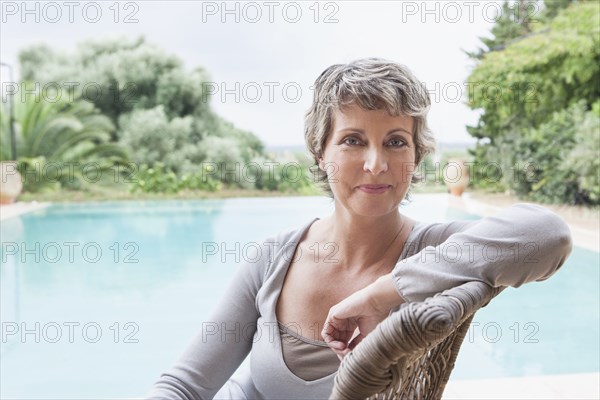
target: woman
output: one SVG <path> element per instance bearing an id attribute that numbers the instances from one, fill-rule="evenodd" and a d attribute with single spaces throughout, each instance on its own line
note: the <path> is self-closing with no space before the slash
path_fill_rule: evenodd
<path id="1" fill-rule="evenodd" d="M 265 241 L 260 250 L 239 268 L 217 308 L 198 336 L 172 369 L 161 376 L 148 398 L 173 399 L 325 399 L 329 397 L 340 360 L 381 321 L 405 302 L 422 300 L 436 293 L 470 280 L 479 280 L 494 286 L 519 286 L 523 283 L 547 279 L 563 264 L 571 249 L 570 230 L 559 217 L 541 207 L 523 204 L 514 206 L 492 217 L 474 221 L 429 224 L 411 220 L 399 212 L 398 207 L 407 195 L 411 184 L 418 181 L 415 169 L 435 145 L 425 120 L 431 102 L 426 90 L 405 66 L 379 59 L 363 59 L 344 65 L 334 65 L 325 70 L 316 81 L 313 105 L 306 116 L 305 136 L 308 147 L 314 157 L 319 180 L 336 205 L 333 214 L 324 218 L 315 218 L 297 229 L 286 231 Z M 251 368 L 229 378 L 251 350 Z M 493 260 L 482 249 L 496 249 Z M 523 252 L 526 243 L 535 253 Z"/>

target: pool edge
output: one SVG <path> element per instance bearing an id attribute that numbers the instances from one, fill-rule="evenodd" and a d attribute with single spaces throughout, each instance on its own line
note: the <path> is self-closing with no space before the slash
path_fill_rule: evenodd
<path id="1" fill-rule="evenodd" d="M 4 221 L 21 215 L 48 207 L 52 203 L 46 202 L 41 202 L 34 201 L 30 202 L 17 202 L 9 204 L 4 204 L 0 206 L 0 221 Z"/>
<path id="2" fill-rule="evenodd" d="M 442 400 L 467 399 L 537 399 L 600 399 L 600 372 L 592 373 L 568 374 L 505 378 L 458 380 L 450 380 L 443 395 Z"/>

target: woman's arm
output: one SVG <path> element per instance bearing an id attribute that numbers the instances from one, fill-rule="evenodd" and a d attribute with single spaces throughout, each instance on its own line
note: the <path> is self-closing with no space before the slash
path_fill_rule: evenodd
<path id="1" fill-rule="evenodd" d="M 396 288 L 405 301 L 421 301 L 437 293 L 468 281 L 476 280 L 484 282 L 494 287 L 505 286 L 518 287 L 525 283 L 544 280 L 550 277 L 562 266 L 572 250 L 572 242 L 570 230 L 562 218 L 546 208 L 531 204 L 516 204 L 499 212 L 496 215 L 467 223 L 439 224 L 424 235 L 421 243 L 414 244 L 420 249 L 419 253 L 398 262 L 392 273 Z"/>
<path id="2" fill-rule="evenodd" d="M 271 257 L 268 245 L 262 245 L 252 254 L 247 256 L 249 261 L 244 261 L 238 268 L 211 317 L 203 323 L 201 331 L 169 371 L 161 375 L 146 398 L 151 399 L 179 399 L 183 400 L 212 399 L 245 358 L 250 351 L 258 317 L 256 305 L 256 295 L 262 284 Z M 257 254 L 259 248 L 261 255 Z"/>
<path id="3" fill-rule="evenodd" d="M 398 262 L 392 272 L 379 278 L 376 282 L 353 294 L 330 309 L 322 334 L 332 349 L 342 358 L 387 316 L 390 310 L 407 301 L 421 301 L 439 292 L 472 280 L 482 281 L 494 287 L 503 286 L 517 287 L 528 282 L 545 280 L 558 270 L 571 252 L 572 242 L 569 228 L 561 218 L 545 208 L 529 204 L 518 204 L 504 210 L 493 216 L 474 221 L 432 225 L 416 243 L 405 243 L 418 253 Z M 349 343 L 355 329 L 359 328 L 359 335 Z"/>

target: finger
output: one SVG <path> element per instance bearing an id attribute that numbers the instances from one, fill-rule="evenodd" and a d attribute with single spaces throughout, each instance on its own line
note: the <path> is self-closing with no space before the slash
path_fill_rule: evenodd
<path id="1" fill-rule="evenodd" d="M 345 349 L 347 347 L 346 343 L 339 341 L 335 340 L 328 343 L 328 344 L 332 349 L 341 351 Z"/>
<path id="2" fill-rule="evenodd" d="M 340 350 L 332 349 L 335 353 L 341 362 L 342 359 L 343 360 L 344 357 L 351 352 L 351 350 L 347 348 L 343 350 Z"/>
<path id="3" fill-rule="evenodd" d="M 350 316 L 346 316 L 332 309 L 329 313 L 325 321 L 324 328 L 332 329 L 337 329 L 341 331 L 351 330 L 356 326 L 356 322 Z"/>
<path id="4" fill-rule="evenodd" d="M 346 347 L 346 345 L 347 341 L 340 340 L 340 339 L 341 338 L 337 337 L 336 332 L 329 333 L 325 331 L 325 328 L 321 333 L 322 336 L 324 340 L 327 344 L 329 346 L 333 349 L 342 349 Z"/>
<path id="5" fill-rule="evenodd" d="M 324 327 L 321 332 L 322 338 L 323 336 L 324 341 L 328 343 L 332 341 L 342 341 L 346 343 L 351 339 L 354 332 L 353 330 L 349 330 L 339 329 L 335 327 L 333 323 L 326 323 Z"/>
<path id="6" fill-rule="evenodd" d="M 342 351 L 336 351 L 336 353 L 341 362 L 342 361 L 344 357 L 348 355 L 351 351 L 351 350 L 347 348 L 348 349 L 346 349 Z"/>
<path id="7" fill-rule="evenodd" d="M 352 350 L 363 340 L 365 336 L 361 333 L 355 337 L 348 345 L 348 347 L 351 351 Z"/>
<path id="8" fill-rule="evenodd" d="M 330 324 L 328 323 L 327 322 L 321 332 L 321 336 L 323 337 L 324 341 L 328 343 L 334 341 L 335 339 L 334 334 L 335 336 L 335 328 Z"/>

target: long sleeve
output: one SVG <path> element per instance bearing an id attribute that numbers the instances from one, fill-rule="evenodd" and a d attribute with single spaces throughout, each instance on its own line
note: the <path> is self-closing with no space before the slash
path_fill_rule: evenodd
<path id="1" fill-rule="evenodd" d="M 244 256 L 245 260 L 238 268 L 211 317 L 203 323 L 201 331 L 169 371 L 161 375 L 146 398 L 151 399 L 182 399 L 186 400 L 211 399 L 235 371 L 251 350 L 253 338 L 256 328 L 258 313 L 256 302 L 256 295 L 263 282 L 271 257 L 267 242 Z"/>
<path id="2" fill-rule="evenodd" d="M 501 211 L 493 216 L 474 221 L 460 221 L 448 223 L 428 225 L 412 242 L 407 242 L 409 256 L 399 261 L 392 272 L 393 278 L 400 296 L 407 301 L 421 301 L 434 294 L 472 280 L 482 281 L 494 287 L 505 286 L 517 287 L 528 282 L 546 280 L 562 266 L 572 249 L 571 231 L 561 218 L 546 208 L 530 204 L 517 204 Z"/>

